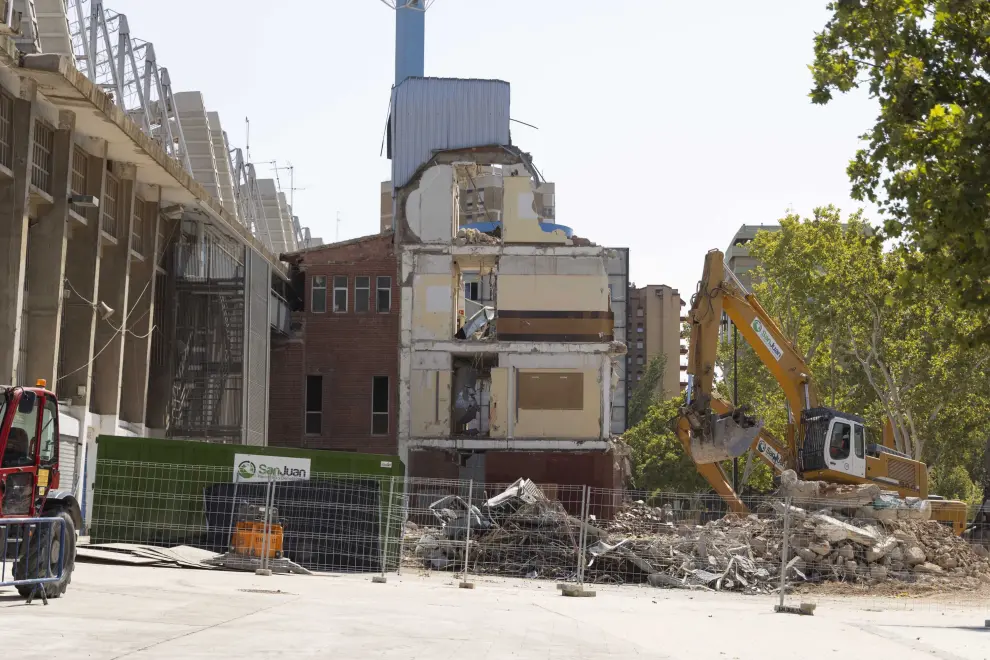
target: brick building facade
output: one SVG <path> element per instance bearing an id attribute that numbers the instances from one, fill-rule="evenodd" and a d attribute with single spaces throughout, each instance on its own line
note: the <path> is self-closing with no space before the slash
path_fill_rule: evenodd
<path id="1" fill-rule="evenodd" d="M 288 337 L 272 340 L 270 382 L 269 445 L 388 454 L 396 454 L 399 324 L 398 263 L 390 232 L 303 250 L 283 256 L 293 271 L 292 281 L 299 297 L 292 315 L 292 330 Z"/>

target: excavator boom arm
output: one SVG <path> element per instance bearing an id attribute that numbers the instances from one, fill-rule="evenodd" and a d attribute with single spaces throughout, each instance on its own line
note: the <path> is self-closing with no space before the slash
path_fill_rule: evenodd
<path id="1" fill-rule="evenodd" d="M 749 448 L 776 472 L 796 465 L 796 449 L 793 430 L 788 433 L 788 444 L 782 444 L 761 428 L 750 426 L 743 414 L 717 396 L 713 390 L 720 329 L 723 313 L 730 319 L 743 339 L 749 344 L 781 386 L 791 410 L 797 412 L 817 405 L 817 392 L 809 376 L 810 371 L 802 357 L 759 303 L 726 268 L 722 251 L 714 250 L 707 254 L 703 273 L 689 316 L 691 327 L 688 364 L 689 384 L 688 403 L 681 411 L 677 427 L 678 435 L 687 452 L 695 461 L 699 471 L 733 511 L 744 511 L 745 507 L 718 464 L 719 460 L 739 455 Z"/>

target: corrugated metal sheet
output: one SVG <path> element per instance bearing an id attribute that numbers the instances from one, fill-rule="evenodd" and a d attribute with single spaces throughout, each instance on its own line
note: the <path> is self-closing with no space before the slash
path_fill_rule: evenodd
<path id="1" fill-rule="evenodd" d="M 59 440 L 59 467 L 60 477 L 59 490 L 69 492 L 76 496 L 77 476 L 79 473 L 79 465 L 80 453 L 78 449 L 79 445 L 79 439 L 75 437 L 66 435 L 60 435 Z"/>
<path id="2" fill-rule="evenodd" d="M 397 188 L 406 185 L 418 168 L 429 160 L 436 151 L 491 145 L 509 145 L 510 86 L 507 82 L 495 80 L 433 78 L 408 78 L 393 89 L 391 133 L 392 157 L 392 180 Z"/>

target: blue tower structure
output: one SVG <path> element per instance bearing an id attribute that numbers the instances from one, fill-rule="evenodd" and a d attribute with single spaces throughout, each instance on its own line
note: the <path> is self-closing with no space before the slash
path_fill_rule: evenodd
<path id="1" fill-rule="evenodd" d="M 424 77 L 425 39 L 425 0 L 397 0 L 395 4 L 396 8 L 395 69 L 395 86 L 409 77 Z"/>

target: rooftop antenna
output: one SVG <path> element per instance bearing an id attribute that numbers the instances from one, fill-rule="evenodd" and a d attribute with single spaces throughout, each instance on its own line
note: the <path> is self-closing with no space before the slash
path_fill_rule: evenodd
<path id="1" fill-rule="evenodd" d="M 339 231 L 341 220 L 341 215 L 339 211 L 337 211 L 336 214 L 335 240 L 334 241 L 335 243 L 339 242 Z"/>
<path id="2" fill-rule="evenodd" d="M 250 122 L 248 117 L 245 117 L 246 132 L 245 149 L 245 153 L 247 162 L 251 163 L 250 146 Z"/>
<path id="3" fill-rule="evenodd" d="M 278 171 L 283 170 L 288 170 L 290 178 L 289 189 L 289 204 L 294 210 L 294 191 L 299 190 L 306 190 L 306 187 L 296 187 L 294 184 L 294 167 L 290 162 L 285 166 L 278 166 L 275 161 L 270 161 L 271 167 L 276 173 L 276 180 L 278 183 Z M 280 181 L 279 183 L 279 190 L 281 190 Z"/>

